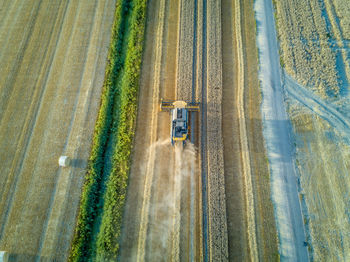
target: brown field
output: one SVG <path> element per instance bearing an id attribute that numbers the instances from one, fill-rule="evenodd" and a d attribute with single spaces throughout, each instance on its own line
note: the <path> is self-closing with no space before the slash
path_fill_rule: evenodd
<path id="1" fill-rule="evenodd" d="M 93 131 L 99 103 L 105 68 L 115 4 L 115 0 L 91 1 L 33 1 L 4 1 L 0 5 L 0 162 L 0 249 L 10 252 L 10 261 L 66 261 L 71 243 L 84 174 L 90 149 Z M 73 159 L 69 168 L 59 168 L 58 159 L 60 155 L 68 155 Z"/>
<path id="2" fill-rule="evenodd" d="M 274 261 L 277 257 L 277 239 L 270 193 L 269 175 L 262 135 L 260 107 L 260 93 L 257 75 L 258 68 L 253 1 L 227 0 L 148 0 L 146 36 L 140 83 L 139 106 L 130 177 L 122 230 L 120 261 Z M 0 250 L 10 251 L 12 261 L 65 261 L 71 244 L 79 200 L 100 98 L 115 4 L 113 0 L 96 1 L 18 1 L 4 1 L 0 14 L 0 160 Z M 191 115 L 191 142 L 184 147 L 170 145 L 170 114 L 158 112 L 161 97 L 167 100 L 195 100 L 201 102 L 201 111 Z M 71 168 L 59 168 L 57 163 L 59 155 L 69 155 L 73 160 Z"/>
<path id="3" fill-rule="evenodd" d="M 260 108 L 260 94 L 257 76 L 257 52 L 255 42 L 255 24 L 253 8 L 253 1 L 159 0 L 149 0 L 145 50 L 141 75 L 138 117 L 132 164 L 122 230 L 120 261 L 187 261 L 192 260 L 229 261 L 272 261 L 277 259 L 277 239 L 272 205 L 270 201 L 269 175 L 262 135 Z M 191 140 L 196 150 L 194 159 L 192 146 L 188 145 L 183 149 L 170 146 L 170 115 L 159 111 L 160 98 L 171 100 L 179 99 L 188 100 L 194 99 L 201 102 L 201 112 L 191 115 Z"/>

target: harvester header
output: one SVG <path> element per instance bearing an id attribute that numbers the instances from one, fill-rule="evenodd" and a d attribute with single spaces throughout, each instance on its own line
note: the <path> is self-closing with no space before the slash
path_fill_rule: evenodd
<path id="1" fill-rule="evenodd" d="M 171 119 L 171 142 L 173 146 L 175 142 L 180 141 L 184 144 L 189 135 L 189 122 L 188 113 L 192 111 L 199 111 L 199 102 L 174 101 L 165 101 L 161 100 L 160 107 L 160 111 L 170 111 Z"/>
<path id="2" fill-rule="evenodd" d="M 171 111 L 172 109 L 179 108 L 184 108 L 188 110 L 189 111 L 199 111 L 199 102 L 188 102 L 177 100 L 179 101 L 163 101 L 163 99 L 161 100 L 160 109 L 162 111 Z"/>

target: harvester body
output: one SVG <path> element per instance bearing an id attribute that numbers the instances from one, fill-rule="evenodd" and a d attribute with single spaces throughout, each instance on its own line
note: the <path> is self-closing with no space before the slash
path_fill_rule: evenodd
<path id="1" fill-rule="evenodd" d="M 163 101 L 162 99 L 160 107 L 161 111 L 170 111 L 171 119 L 171 125 L 170 130 L 171 142 L 173 146 L 177 142 L 182 142 L 184 145 L 189 135 L 189 112 L 194 111 L 199 111 L 199 102 L 171 101 Z"/>
<path id="2" fill-rule="evenodd" d="M 186 141 L 186 140 L 188 136 L 188 113 L 187 109 L 183 108 L 176 108 L 171 110 L 171 118 L 172 122 L 171 127 L 171 141 L 173 145 L 177 141 L 182 141 L 182 142 Z"/>

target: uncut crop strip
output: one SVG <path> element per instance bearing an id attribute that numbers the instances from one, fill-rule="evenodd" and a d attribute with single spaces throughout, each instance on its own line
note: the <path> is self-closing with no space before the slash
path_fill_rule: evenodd
<path id="1" fill-rule="evenodd" d="M 191 101 L 196 95 L 194 91 L 195 68 L 196 62 L 195 64 L 196 33 L 195 28 L 197 20 L 196 19 L 197 1 L 179 0 L 179 7 L 178 35 L 177 48 L 177 64 L 175 92 L 177 100 Z M 181 188 L 188 184 L 191 191 L 191 179 L 193 178 L 193 174 L 191 174 L 189 180 L 184 174 L 184 172 L 178 169 L 181 164 L 181 154 L 185 154 L 185 150 L 179 154 L 178 150 L 175 150 L 175 172 L 174 189 L 175 209 L 173 224 L 173 253 L 172 257 L 175 257 L 174 261 L 185 259 L 183 255 L 179 256 L 178 254 L 181 249 L 181 253 L 188 253 L 188 259 L 193 256 L 193 237 L 194 223 L 193 225 L 194 210 L 189 206 L 194 205 L 194 200 L 189 192 L 184 193 L 186 190 L 181 193 Z M 180 227 L 180 220 L 187 221 L 188 225 Z M 190 114 L 192 127 L 194 123 L 195 114 Z M 189 201 L 189 205 L 182 203 L 185 199 Z M 188 220 L 184 217 L 189 216 Z M 181 216 L 179 211 L 181 207 Z M 182 182 L 178 181 L 182 179 Z"/>
<path id="2" fill-rule="evenodd" d="M 98 214 L 98 204 L 101 198 L 102 186 L 104 180 L 103 174 L 108 156 L 106 154 L 107 145 L 109 140 L 118 138 L 116 134 L 122 134 L 129 138 L 128 142 L 133 138 L 125 134 L 125 130 L 121 130 L 120 126 L 125 127 L 125 117 L 122 113 L 123 105 L 125 114 L 125 104 L 121 103 L 120 100 L 128 98 L 135 103 L 136 99 L 136 94 L 125 97 L 125 90 L 123 93 L 123 85 L 117 84 L 123 79 L 125 88 L 125 77 L 121 77 L 124 65 L 128 63 L 138 69 L 137 63 L 141 61 L 133 61 L 130 57 L 130 48 L 125 51 L 127 45 L 124 43 L 129 40 L 135 44 L 135 40 L 131 38 L 132 35 L 126 40 L 128 27 L 126 28 L 128 17 L 130 13 L 129 8 L 130 1 L 125 0 L 117 3 L 112 33 L 112 38 L 108 58 L 108 62 L 105 75 L 104 87 L 99 114 L 96 124 L 92 149 L 89 161 L 88 170 L 83 189 L 79 213 L 77 221 L 77 226 L 71 250 L 70 261 L 78 261 L 91 255 L 92 238 L 94 221 Z M 129 73 L 128 80 L 135 80 L 130 75 L 130 71 L 125 72 Z M 135 48 L 140 54 L 143 48 Z M 123 199 L 123 193 L 119 194 Z M 129 52 L 127 56 L 124 52 Z M 122 123 L 119 127 L 117 123 Z M 125 187 L 123 183 L 120 187 Z M 141 42 L 143 37 L 139 38 Z M 123 148 L 127 151 L 129 148 Z M 130 156 L 130 153 L 125 156 Z"/>
<path id="3" fill-rule="evenodd" d="M 206 100 L 203 104 L 206 102 L 206 119 L 201 120 L 206 122 L 206 139 L 207 159 L 202 159 L 202 161 L 207 161 L 207 187 L 208 209 L 208 221 L 209 261 L 213 260 L 228 261 L 228 246 L 227 227 L 226 204 L 224 173 L 223 151 L 222 128 L 222 69 L 221 18 L 221 1 L 207 1 L 206 12 L 202 15 L 206 16 L 206 58 L 207 62 L 206 69 L 206 89 L 201 92 L 206 92 Z"/>

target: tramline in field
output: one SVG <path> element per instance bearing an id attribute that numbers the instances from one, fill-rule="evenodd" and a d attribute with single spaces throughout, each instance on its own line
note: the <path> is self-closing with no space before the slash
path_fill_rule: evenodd
<path id="1" fill-rule="evenodd" d="M 165 101 L 161 100 L 160 107 L 160 111 L 170 111 L 171 119 L 171 142 L 173 146 L 177 141 L 182 141 L 185 146 L 186 141 L 189 136 L 190 131 L 189 118 L 189 112 L 199 112 L 199 102 L 172 101 Z"/>

